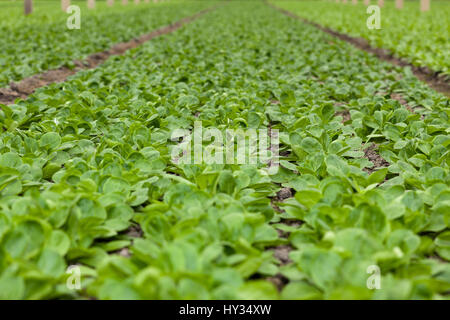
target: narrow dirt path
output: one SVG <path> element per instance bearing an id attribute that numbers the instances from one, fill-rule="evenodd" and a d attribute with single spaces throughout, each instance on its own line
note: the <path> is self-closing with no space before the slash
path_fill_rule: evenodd
<path id="1" fill-rule="evenodd" d="M 82 61 L 78 60 L 72 62 L 77 66 L 72 69 L 64 66 L 41 73 L 24 79 L 18 82 L 12 82 L 8 88 L 0 88 L 0 104 L 11 105 L 18 98 L 25 99 L 37 89 L 46 86 L 50 84 L 64 81 L 70 76 L 75 74 L 80 71 L 95 68 L 107 60 L 110 56 L 123 54 L 127 51 L 155 38 L 175 31 L 187 24 L 199 18 L 205 14 L 216 9 L 220 5 L 217 5 L 203 10 L 191 16 L 186 17 L 167 26 L 155 30 L 149 33 L 133 39 L 127 42 L 114 44 L 109 50 L 92 54 Z"/>
<path id="2" fill-rule="evenodd" d="M 439 76 L 439 74 L 426 67 L 419 67 L 392 55 L 392 53 L 385 49 L 372 47 L 365 39 L 357 37 L 353 37 L 343 33 L 341 33 L 306 19 L 284 9 L 280 8 L 275 5 L 265 1 L 267 5 L 288 16 L 313 26 L 329 34 L 355 46 L 356 48 L 361 49 L 376 56 L 380 59 L 388 62 L 396 66 L 405 67 L 410 67 L 414 75 L 420 80 L 428 84 L 433 89 L 449 97 L 450 97 L 450 83 L 446 80 Z"/>

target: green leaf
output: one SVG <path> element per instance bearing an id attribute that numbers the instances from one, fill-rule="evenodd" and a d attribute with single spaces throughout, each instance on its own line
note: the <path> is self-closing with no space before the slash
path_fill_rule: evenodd
<path id="1" fill-rule="evenodd" d="M 40 147 L 44 147 L 49 149 L 53 149 L 59 146 L 61 142 L 61 138 L 58 133 L 54 132 L 49 132 L 42 135 L 39 141 L 39 145 Z"/>
<path id="2" fill-rule="evenodd" d="M 25 291 L 25 283 L 23 278 L 18 277 L 14 277 L 2 276 L 0 279 L 0 299 L 5 300 L 17 300 L 24 299 Z"/>
<path id="3" fill-rule="evenodd" d="M 312 281 L 320 288 L 324 290 L 330 289 L 338 282 L 339 276 L 339 267 L 342 261 L 342 260 L 338 254 L 322 249 L 307 247 L 301 253 L 300 257 L 296 260 L 301 270 L 311 277 Z"/>
<path id="4" fill-rule="evenodd" d="M 381 183 L 385 178 L 388 171 L 388 168 L 383 168 L 374 172 L 369 176 L 368 181 L 368 185 Z"/>
<path id="5" fill-rule="evenodd" d="M 297 282 L 291 282 L 286 285 L 283 289 L 281 293 L 281 299 L 286 300 L 316 300 L 322 298 L 322 294 L 320 290 L 313 286 L 303 281 Z"/>
<path id="6" fill-rule="evenodd" d="M 318 191 L 313 189 L 304 189 L 299 191 L 295 193 L 295 198 L 298 202 L 302 204 L 308 208 L 310 208 L 315 204 L 322 198 L 322 194 Z"/>
<path id="7" fill-rule="evenodd" d="M 38 268 L 47 276 L 57 277 L 63 274 L 65 271 L 66 266 L 63 258 L 57 253 L 51 250 L 44 249 L 41 254 L 37 263 Z"/>
<path id="8" fill-rule="evenodd" d="M 250 281 L 244 284 L 238 291 L 238 298 L 244 300 L 270 300 L 278 298 L 278 294 L 276 289 L 274 285 L 268 281 L 260 280 L 256 280 L 254 281 Z"/>

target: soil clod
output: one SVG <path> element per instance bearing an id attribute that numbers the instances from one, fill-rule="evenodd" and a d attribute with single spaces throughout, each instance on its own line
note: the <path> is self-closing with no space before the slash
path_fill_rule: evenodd
<path id="1" fill-rule="evenodd" d="M 389 163 L 383 158 L 379 155 L 377 151 L 379 146 L 375 144 L 371 144 L 368 148 L 364 149 L 365 158 L 366 158 L 373 163 L 373 167 L 369 168 L 364 168 L 363 170 L 370 174 L 380 168 L 389 166 Z"/>

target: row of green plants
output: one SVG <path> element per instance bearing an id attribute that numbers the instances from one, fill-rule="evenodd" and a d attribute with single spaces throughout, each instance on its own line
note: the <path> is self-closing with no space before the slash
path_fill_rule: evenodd
<path id="1" fill-rule="evenodd" d="M 403 10 L 395 9 L 395 1 L 385 1 L 385 6 L 381 8 L 380 15 L 381 29 L 368 29 L 367 20 L 374 12 L 367 13 L 367 9 L 362 0 L 358 1 L 358 5 L 353 5 L 350 0 L 347 4 L 330 1 L 293 1 L 277 0 L 272 3 L 311 21 L 352 36 L 365 38 L 374 47 L 390 50 L 394 55 L 420 67 L 427 67 L 433 71 L 443 73 L 446 77 L 450 76 L 450 27 L 450 1 L 432 1 L 431 10 L 427 12 L 420 12 L 418 1 L 405 1 Z M 371 1 L 371 5 L 376 5 L 377 1 Z"/>
<path id="2" fill-rule="evenodd" d="M 162 27 L 195 13 L 210 6 L 215 2 L 208 1 L 192 1 L 186 6 L 183 1 L 174 1 L 159 3 L 141 3 L 137 5 L 131 2 L 125 6 L 117 2 L 113 7 L 106 6 L 105 2 L 98 3 L 95 9 L 88 9 L 85 1 L 72 3 L 80 7 L 80 29 L 69 29 L 66 22 L 75 12 L 69 14 L 62 11 L 59 2 L 37 4 L 38 8 L 32 15 L 26 16 L 19 10 L 14 10 L 6 8 L 0 12 L 0 32 L 2 39 L 0 43 L 0 87 L 7 87 L 11 81 L 19 81 L 26 77 L 51 69 L 63 66 L 74 67 L 73 61 L 84 59 L 91 54 L 109 49 L 114 44 L 127 41 L 158 28 Z"/>
<path id="3" fill-rule="evenodd" d="M 421 83 L 406 69 L 395 68 L 311 26 L 281 14 L 261 2 L 227 3 L 174 33 L 152 40 L 122 56 L 113 57 L 97 69 L 80 72 L 68 81 L 37 90 L 28 100 L 0 108 L 0 298 L 29 299 L 57 298 L 146 299 L 445 299 L 450 289 L 450 247 L 449 100 Z M 172 134 L 177 129 L 193 130 L 194 121 L 201 121 L 204 128 L 231 129 L 277 129 L 280 133 L 280 169 L 270 176 L 263 164 L 176 164 L 171 160 Z M 80 290 L 67 286 L 69 266 L 80 268 Z M 380 268 L 380 289 L 367 288 L 370 266 Z M 365 149 L 373 147 L 388 163 L 381 166 L 365 157 Z M 273 255 L 280 245 L 289 249 L 289 258 L 282 261 Z M 290 188 L 294 196 L 281 202 L 276 195 L 283 188 Z M 276 288 L 273 278 L 282 279 L 284 285 Z"/>

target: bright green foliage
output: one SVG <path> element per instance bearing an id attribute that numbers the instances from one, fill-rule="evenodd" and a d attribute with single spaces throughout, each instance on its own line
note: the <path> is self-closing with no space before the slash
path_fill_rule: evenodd
<path id="1" fill-rule="evenodd" d="M 309 20 L 338 31 L 356 37 L 366 38 L 373 47 L 388 49 L 396 55 L 418 66 L 424 66 L 449 76 L 450 72 L 450 1 L 433 0 L 431 4 L 431 11 L 421 13 L 419 1 L 404 1 L 404 8 L 400 10 L 396 9 L 394 1 L 386 0 L 385 5 L 380 11 L 381 29 L 369 29 L 365 23 L 371 14 L 366 13 L 367 6 L 363 5 L 363 0 L 359 0 L 359 5 L 352 5 L 350 0 L 345 4 L 332 1 L 271 1 L 276 5 Z M 376 5 L 378 1 L 370 1 Z"/>
<path id="2" fill-rule="evenodd" d="M 308 25 L 288 17 L 257 1 L 227 4 L 172 34 L 157 38 L 121 56 L 113 57 L 95 70 L 83 71 L 64 83 L 42 88 L 27 100 L 10 106 L 1 106 L 0 161 L 0 293 L 2 298 L 30 298 L 173 299 L 440 299 L 450 290 L 449 242 L 450 207 L 449 175 L 449 100 L 415 79 L 407 69 L 395 68 Z M 269 126 L 280 131 L 282 166 L 276 175 L 267 175 L 263 169 L 254 165 L 174 165 L 169 157 L 170 135 L 176 128 L 191 128 L 199 119 L 205 127 L 246 129 L 247 124 L 263 129 Z M 362 151 L 373 142 L 379 145 L 378 152 L 391 164 L 368 175 L 363 169 L 373 165 Z M 81 265 L 81 291 L 67 289 L 65 268 L 75 264 Z M 287 212 L 277 213 L 269 203 L 280 187 L 289 187 L 296 191 L 295 197 L 277 204 Z M 369 290 L 366 286 L 368 266 L 376 264 L 381 270 L 381 290 Z M 269 248 L 283 244 L 291 246 L 290 263 L 282 266 Z M 282 273 L 290 282 L 280 293 L 266 277 Z M 391 93 L 401 94 L 416 114 L 389 97 Z M 282 224 L 281 218 L 302 220 L 300 228 Z M 351 119 L 343 123 L 336 111 L 350 111 Z M 137 224 L 144 231 L 141 237 L 128 231 Z M 120 249 L 129 247 L 130 257 L 117 254 Z M 290 232 L 288 239 L 280 237 L 276 229 Z"/>
<path id="3" fill-rule="evenodd" d="M 62 66 L 74 67 L 73 60 L 77 59 L 82 60 L 91 54 L 109 49 L 114 44 L 127 41 L 158 28 L 162 27 L 195 13 L 212 5 L 210 1 L 193 1 L 187 6 L 181 1 L 175 1 L 153 4 L 142 3 L 136 6 L 131 0 L 127 6 L 117 3 L 112 7 L 107 7 L 105 3 L 101 2 L 97 4 L 96 9 L 91 10 L 86 7 L 85 1 L 72 3 L 81 7 L 81 24 L 80 29 L 69 30 L 67 26 L 67 20 L 71 15 L 62 11 L 58 0 L 50 3 L 37 3 L 36 12 L 29 16 L 24 16 L 21 10 L 14 11 L 6 6 L 4 12 L 1 8 L 8 4 L 0 4 L 0 34 L 1 38 L 0 47 L 0 87 L 5 87 L 12 81 L 17 81 L 40 72 Z"/>

